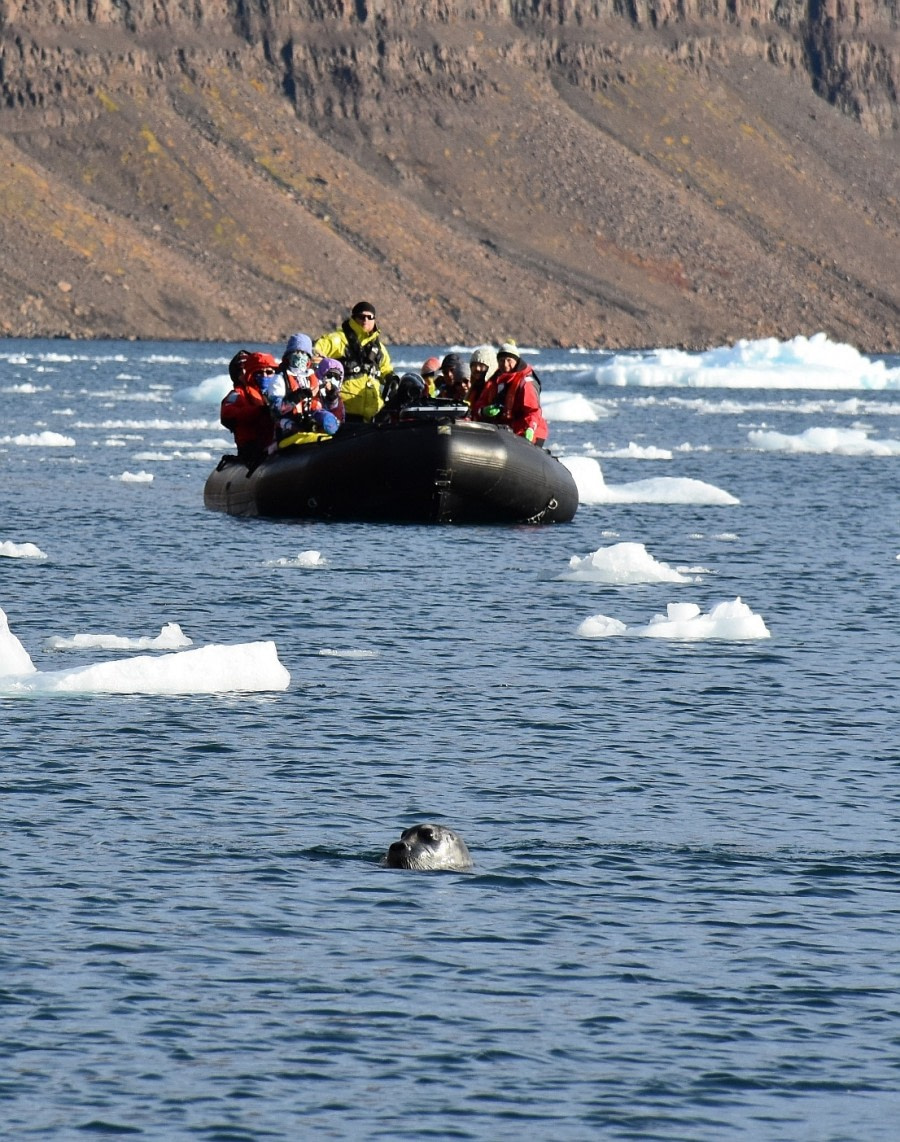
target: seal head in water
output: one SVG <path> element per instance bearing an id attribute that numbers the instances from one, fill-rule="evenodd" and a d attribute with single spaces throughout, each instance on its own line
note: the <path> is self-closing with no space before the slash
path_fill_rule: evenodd
<path id="1" fill-rule="evenodd" d="M 465 871 L 472 868 L 473 862 L 466 844 L 458 834 L 448 827 L 433 823 L 423 823 L 404 830 L 399 840 L 391 844 L 381 863 L 387 867 L 419 871 L 440 870 Z"/>

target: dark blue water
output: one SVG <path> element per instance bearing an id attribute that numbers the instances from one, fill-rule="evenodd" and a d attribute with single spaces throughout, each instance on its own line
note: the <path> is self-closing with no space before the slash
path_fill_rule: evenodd
<path id="1" fill-rule="evenodd" d="M 787 433 L 864 421 L 875 438 L 900 438 L 900 395 L 870 392 L 854 418 L 836 407 L 848 394 L 708 392 L 699 404 L 667 390 L 598 389 L 552 369 L 573 359 L 544 353 L 545 390 L 564 387 L 600 401 L 611 417 L 552 426 L 551 443 L 570 451 L 641 442 L 675 450 L 671 462 L 601 461 L 608 485 L 662 475 L 703 480 L 740 498 L 738 507 L 636 504 L 582 507 L 572 524 L 553 528 L 433 528 L 243 522 L 203 510 L 202 485 L 216 458 L 216 403 L 189 403 L 181 391 L 224 370 L 231 347 L 8 343 L 0 357 L 0 542 L 37 543 L 48 559 L 0 558 L 0 605 L 40 671 L 113 658 L 113 651 L 48 652 L 46 638 L 89 631 L 148 637 L 173 620 L 198 644 L 273 639 L 293 680 L 287 692 L 265 695 L 1 698 L 0 1136 L 7 1139 L 111 1137 L 237 1141 L 312 1138 L 895 1140 L 900 1112 L 900 700 L 898 457 L 792 456 L 751 449 L 746 432 L 763 424 Z M 579 622 L 599 612 L 639 627 L 676 600 L 709 606 L 739 596 L 766 621 L 772 639 L 748 642 L 576 638 Z M 619 540 L 644 543 L 657 560 L 709 569 L 698 584 L 614 586 L 560 580 L 569 560 Z M 474 853 L 473 875 L 384 871 L 377 859 L 404 827 L 429 818 L 455 825 Z M 65 433 L 74 447 L 18 446 L 18 433 Z M 324 567 L 271 566 L 306 550 L 322 551 Z M 152 485 L 110 479 L 126 470 L 153 472 Z"/>

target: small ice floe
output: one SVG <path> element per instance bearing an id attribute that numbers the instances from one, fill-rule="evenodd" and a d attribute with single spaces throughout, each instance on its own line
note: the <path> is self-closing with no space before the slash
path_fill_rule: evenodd
<path id="1" fill-rule="evenodd" d="M 75 427 L 80 429 L 110 431 L 121 433 L 135 431 L 145 434 L 154 431 L 209 431 L 218 429 L 219 425 L 214 421 L 198 419 L 177 421 L 156 418 L 144 420 L 135 419 L 76 422 Z"/>
<path id="2" fill-rule="evenodd" d="M 702 614 L 698 605 L 691 603 L 669 603 L 665 615 L 657 614 L 646 626 L 628 627 L 618 619 L 602 615 L 592 616 L 581 623 L 576 632 L 579 637 L 596 639 L 623 635 L 688 640 L 720 639 L 725 640 L 749 640 L 770 638 L 770 633 L 761 617 L 757 615 L 739 598 L 715 605 L 707 614 Z"/>
<path id="3" fill-rule="evenodd" d="M 605 548 L 601 548 L 584 557 L 572 556 L 569 562 L 569 570 L 557 577 L 566 580 L 612 584 L 643 584 L 664 582 L 687 583 L 695 580 L 664 562 L 656 560 L 647 550 L 644 544 L 633 542 L 621 542 Z"/>
<path id="4" fill-rule="evenodd" d="M 148 484 L 152 482 L 154 478 L 153 474 L 142 470 L 135 473 L 126 470 L 118 476 L 112 476 L 109 478 L 123 483 L 142 484 Z"/>
<path id="5" fill-rule="evenodd" d="M 152 637 L 128 637 L 109 634 L 77 634 L 68 638 L 56 636 L 47 639 L 44 645 L 47 650 L 85 649 L 174 650 L 185 648 L 193 645 L 192 640 L 184 634 L 178 623 L 170 622 L 163 625 L 159 635 Z"/>
<path id="6" fill-rule="evenodd" d="M 642 446 L 631 440 L 627 447 L 596 451 L 595 455 L 604 458 L 650 460 L 672 460 L 672 451 L 651 445 Z"/>
<path id="7" fill-rule="evenodd" d="M 230 376 L 226 373 L 206 378 L 194 386 L 178 390 L 176 395 L 182 400 L 192 402 L 218 405 L 221 401 L 233 387 Z"/>
<path id="8" fill-rule="evenodd" d="M 39 433 L 27 434 L 20 434 L 13 437 L 7 436 L 0 438 L 0 443 L 12 444 L 25 447 L 55 447 L 59 448 L 74 447 L 76 442 L 73 438 L 54 432 L 45 430 Z"/>
<path id="9" fill-rule="evenodd" d="M 542 410 L 548 423 L 590 423 L 609 416 L 609 412 L 601 405 L 588 399 L 581 393 L 559 391 L 543 393 L 541 399 Z"/>
<path id="10" fill-rule="evenodd" d="M 769 338 L 755 341 L 741 340 L 734 344 L 699 352 L 664 349 L 638 354 L 617 354 L 593 370 L 595 382 L 602 385 L 620 385 L 782 389 L 900 389 L 900 368 L 890 367 L 883 361 L 866 358 L 852 346 L 830 341 L 823 332 L 808 337 L 800 335 L 785 343 Z"/>
<path id="11" fill-rule="evenodd" d="M 39 560 L 45 560 L 49 557 L 36 545 L 30 542 L 20 543 L 15 543 L 11 541 L 1 541 L 0 546 L 0 557 Z"/>
<path id="12" fill-rule="evenodd" d="M 658 477 L 617 485 L 606 485 L 601 468 L 595 459 L 583 456 L 561 457 L 561 462 L 570 470 L 578 489 L 581 505 L 621 503 L 718 505 L 737 505 L 740 501 L 729 493 L 712 485 L 692 478 Z"/>
<path id="13" fill-rule="evenodd" d="M 900 439 L 871 439 L 864 428 L 845 428 L 811 427 L 799 434 L 793 435 L 764 430 L 753 430 L 748 433 L 749 442 L 762 451 L 781 452 L 800 454 L 830 454 L 852 456 L 868 456 L 879 457 L 900 455 Z"/>
<path id="14" fill-rule="evenodd" d="M 287 689 L 291 677 L 279 660 L 274 642 L 266 641 L 233 645 L 213 644 L 191 650 L 177 651 L 156 656 L 144 655 L 66 670 L 38 672 L 20 640 L 10 631 L 5 613 L 0 608 L 0 695 L 15 696 L 48 693 L 178 695 L 280 691 Z"/>
<path id="15" fill-rule="evenodd" d="M 10 630 L 7 617 L 4 611 L 0 608 L 0 680 L 4 675 L 17 676 L 35 675 L 36 670 L 28 653 L 19 639 Z"/>
<path id="16" fill-rule="evenodd" d="M 143 462 L 163 462 L 183 460 L 200 461 L 209 461 L 215 458 L 212 452 L 201 450 L 184 451 L 177 450 L 169 452 L 154 451 L 135 453 L 134 459 Z"/>
<path id="17" fill-rule="evenodd" d="M 327 562 L 319 550 L 307 550 L 290 557 L 281 557 L 265 562 L 264 566 L 296 567 L 309 569 L 326 566 Z"/>

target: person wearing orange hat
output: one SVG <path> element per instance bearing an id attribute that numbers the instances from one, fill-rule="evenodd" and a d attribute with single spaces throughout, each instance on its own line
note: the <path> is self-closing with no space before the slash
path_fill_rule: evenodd
<path id="1" fill-rule="evenodd" d="M 421 367 L 420 374 L 426 386 L 426 395 L 430 397 L 436 395 L 436 381 L 438 373 L 440 369 L 440 360 L 436 357 L 428 357 Z"/>

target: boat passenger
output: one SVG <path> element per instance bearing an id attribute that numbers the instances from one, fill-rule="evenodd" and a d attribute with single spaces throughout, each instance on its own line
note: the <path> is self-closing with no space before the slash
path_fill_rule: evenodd
<path id="1" fill-rule="evenodd" d="M 428 401 L 426 385 L 423 379 L 418 373 L 408 372 L 401 376 L 393 375 L 385 384 L 384 390 L 385 404 L 376 416 L 375 421 L 379 423 L 396 423 L 404 418 L 404 410 Z"/>
<path id="2" fill-rule="evenodd" d="M 484 388 L 485 384 L 497 370 L 497 354 L 491 345 L 485 344 L 476 347 L 472 352 L 470 359 L 470 381 L 468 397 L 470 406 L 474 407 Z"/>
<path id="3" fill-rule="evenodd" d="M 443 359 L 436 382 L 437 396 L 462 403 L 466 403 L 469 386 L 469 372 L 468 368 L 457 353 L 449 353 Z"/>
<path id="4" fill-rule="evenodd" d="M 275 419 L 275 439 L 281 449 L 293 443 L 298 434 L 323 433 L 334 436 L 341 424 L 334 412 L 327 409 L 322 400 L 319 377 L 310 365 L 313 348 L 312 339 L 304 333 L 294 333 L 289 340 L 276 374 L 263 380 L 263 393 Z"/>
<path id="5" fill-rule="evenodd" d="M 278 370 L 284 377 L 286 398 L 297 404 L 306 404 L 317 395 L 318 382 L 311 364 L 313 353 L 312 339 L 306 334 L 296 333 L 289 338 Z"/>
<path id="6" fill-rule="evenodd" d="M 388 349 L 382 341 L 376 322 L 375 308 L 369 302 L 361 301 L 354 305 L 349 318 L 343 322 L 340 328 L 319 337 L 315 342 L 314 351 L 323 357 L 341 360 L 344 370 L 342 394 L 347 420 L 370 421 L 383 405 L 382 386 L 393 373 Z"/>
<path id="7" fill-rule="evenodd" d="M 548 429 L 540 406 L 540 380 L 530 365 L 522 359 L 514 342 L 505 342 L 497 349 L 498 372 L 486 382 L 480 396 L 472 407 L 472 419 L 509 427 L 514 433 L 541 447 L 547 441 Z"/>
<path id="8" fill-rule="evenodd" d="M 426 395 L 431 397 L 436 395 L 436 382 L 438 373 L 440 369 L 440 360 L 436 357 L 428 357 L 420 369 L 420 374 L 426 386 Z"/>
<path id="9" fill-rule="evenodd" d="M 220 403 L 220 422 L 233 433 L 239 459 L 250 466 L 257 463 L 273 446 L 275 435 L 275 426 L 269 402 L 263 392 L 264 382 L 276 375 L 277 363 L 271 355 L 264 353 L 249 353 L 245 353 L 242 369 L 235 356 L 229 368 L 235 386 Z"/>
<path id="10" fill-rule="evenodd" d="M 319 386 L 318 396 L 323 409 L 331 413 L 339 423 L 343 423 L 345 419 L 345 408 L 341 394 L 341 390 L 344 377 L 343 366 L 339 360 L 325 357 L 321 359 L 316 368 L 316 374 Z"/>
<path id="11" fill-rule="evenodd" d="M 245 362 L 251 351 L 244 349 L 240 349 L 234 356 L 229 363 L 228 369 L 230 378 L 234 387 L 244 383 L 245 377 Z"/>

